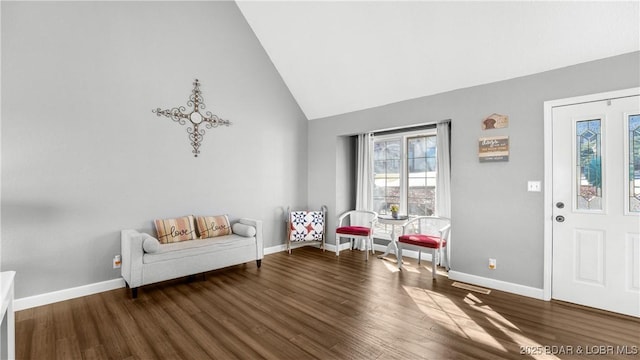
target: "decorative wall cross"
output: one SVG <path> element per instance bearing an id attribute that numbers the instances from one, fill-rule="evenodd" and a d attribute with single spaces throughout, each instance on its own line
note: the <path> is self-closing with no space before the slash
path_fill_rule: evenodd
<path id="1" fill-rule="evenodd" d="M 191 123 L 192 127 L 187 128 L 193 149 L 193 153 L 196 158 L 200 152 L 199 149 L 205 133 L 205 129 L 199 129 L 200 125 L 204 123 L 205 127 L 209 129 L 223 125 L 229 126 L 232 123 L 228 120 L 224 120 L 208 111 L 204 115 L 199 111 L 205 108 L 204 100 L 201 95 L 199 79 L 195 79 L 193 91 L 186 106 L 193 106 L 193 111 L 186 113 L 186 108 L 182 106 L 164 110 L 158 108 L 151 111 L 159 116 L 163 115 L 184 126 L 187 120 Z"/>

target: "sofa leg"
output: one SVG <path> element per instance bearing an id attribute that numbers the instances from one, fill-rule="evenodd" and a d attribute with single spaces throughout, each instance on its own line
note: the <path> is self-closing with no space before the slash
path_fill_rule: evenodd
<path id="1" fill-rule="evenodd" d="M 138 295 L 138 288 L 131 288 L 132 299 L 136 299 Z"/>
<path id="2" fill-rule="evenodd" d="M 256 259 L 257 267 L 259 268 L 261 267 L 262 259 L 258 259 L 257 261 Z"/>

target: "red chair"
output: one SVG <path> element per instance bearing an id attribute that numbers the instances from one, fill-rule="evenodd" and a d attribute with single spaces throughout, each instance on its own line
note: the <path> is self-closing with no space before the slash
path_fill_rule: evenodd
<path id="1" fill-rule="evenodd" d="M 353 249 L 353 241 L 356 239 L 364 240 L 365 244 L 366 259 L 368 262 L 368 250 L 371 249 L 372 253 L 375 254 L 373 247 L 373 233 L 374 225 L 377 220 L 377 213 L 372 211 L 360 210 L 352 210 L 346 212 L 339 217 L 338 222 L 338 226 L 336 229 L 336 256 L 339 256 L 340 246 L 340 238 L 343 237 L 350 238 L 351 245 L 351 249 Z M 343 225 L 344 221 L 348 219 L 348 225 Z"/>
<path id="2" fill-rule="evenodd" d="M 418 250 L 418 263 L 420 262 L 421 252 L 426 249 L 431 249 L 432 257 L 432 276 L 435 281 L 436 275 L 436 266 L 443 257 L 446 257 L 447 271 L 449 262 L 447 251 L 443 251 L 448 244 L 449 240 L 451 224 L 449 218 L 430 216 L 422 216 L 409 220 L 403 227 L 403 235 L 398 238 L 398 267 L 402 270 L 402 252 L 404 248 Z"/>

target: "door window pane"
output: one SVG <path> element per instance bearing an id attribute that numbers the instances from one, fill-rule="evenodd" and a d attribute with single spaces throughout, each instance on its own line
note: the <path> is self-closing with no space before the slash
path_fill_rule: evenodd
<path id="1" fill-rule="evenodd" d="M 577 191 L 577 209 L 582 210 L 602 210 L 602 172 L 601 119 L 593 119 L 595 120 L 578 121 L 576 124 L 577 167 L 576 171 Z"/>
<path id="2" fill-rule="evenodd" d="M 640 114 L 639 114 L 629 116 L 628 123 L 629 165 L 629 177 L 628 181 L 629 185 L 629 211 L 631 212 L 640 213 Z"/>

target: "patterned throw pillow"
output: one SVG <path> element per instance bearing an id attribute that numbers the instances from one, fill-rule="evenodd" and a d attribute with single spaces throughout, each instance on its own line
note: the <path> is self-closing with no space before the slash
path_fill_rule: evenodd
<path id="1" fill-rule="evenodd" d="M 231 234 L 231 227 L 227 215 L 220 215 L 218 216 L 200 216 L 196 218 L 196 222 L 200 239 L 210 238 L 220 236 L 227 235 Z"/>
<path id="2" fill-rule="evenodd" d="M 290 213 L 290 241 L 303 241 L 322 240 L 324 227 L 324 217 L 322 211 L 294 211 Z"/>
<path id="3" fill-rule="evenodd" d="M 172 219 L 157 219 L 154 221 L 156 229 L 158 241 L 163 244 L 196 239 L 196 235 L 194 221 L 194 217 L 190 215 L 184 217 Z"/>

